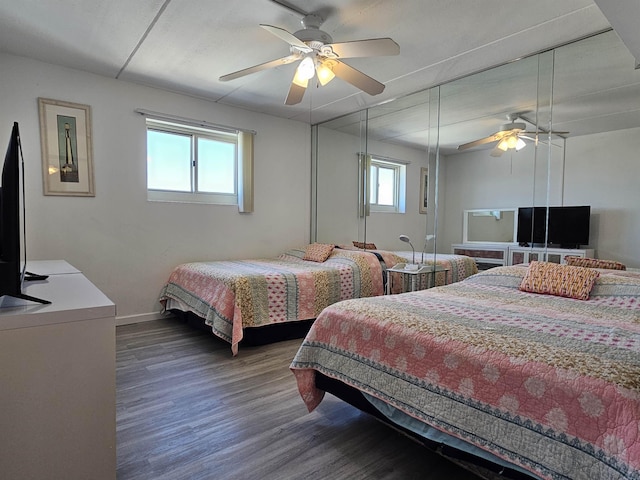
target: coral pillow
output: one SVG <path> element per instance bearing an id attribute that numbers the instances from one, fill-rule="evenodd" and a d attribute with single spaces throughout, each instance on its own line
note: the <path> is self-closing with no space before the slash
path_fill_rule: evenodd
<path id="1" fill-rule="evenodd" d="M 307 246 L 304 253 L 303 260 L 318 262 L 323 262 L 327 260 L 331 254 L 335 246 L 331 244 L 325 244 L 315 243 Z"/>
<path id="2" fill-rule="evenodd" d="M 568 265 L 561 265 L 552 263 L 532 261 L 529 266 L 525 275 L 520 285 L 519 289 L 526 292 L 546 294 L 572 298 L 582 300 L 588 300 L 592 288 L 599 273 L 598 271 L 593 269 Z"/>
<path id="3" fill-rule="evenodd" d="M 612 260 L 594 259 L 590 258 L 586 258 L 575 256 L 566 256 L 565 259 L 568 265 L 584 267 L 595 268 L 599 268 L 619 270 L 626 270 L 626 266 L 620 262 Z"/>
<path id="4" fill-rule="evenodd" d="M 377 249 L 376 245 L 373 243 L 367 243 L 363 242 L 353 241 L 353 245 L 358 248 L 362 249 L 373 250 Z"/>

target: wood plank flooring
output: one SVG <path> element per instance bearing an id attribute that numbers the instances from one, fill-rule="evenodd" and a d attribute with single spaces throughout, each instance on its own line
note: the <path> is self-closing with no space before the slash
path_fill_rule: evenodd
<path id="1" fill-rule="evenodd" d="M 244 480 L 325 479 L 329 480 L 386 479 L 475 479 L 479 478 L 442 457 L 427 450 L 401 434 L 329 394 L 314 412 L 308 413 L 297 391 L 294 377 L 288 368 L 301 340 L 293 340 L 257 347 L 241 347 L 237 357 L 232 357 L 229 346 L 209 334 L 172 318 L 117 327 L 117 475 L 120 480 L 205 479 Z"/>

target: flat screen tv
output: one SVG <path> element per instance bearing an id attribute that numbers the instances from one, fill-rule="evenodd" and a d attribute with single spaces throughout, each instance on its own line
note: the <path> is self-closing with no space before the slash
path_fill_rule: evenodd
<path id="1" fill-rule="evenodd" d="M 556 245 L 562 248 L 578 248 L 589 244 L 590 214 L 590 206 L 553 206 L 548 209 L 549 218 L 547 222 L 547 207 L 521 207 L 518 211 L 518 219 L 517 240 L 520 245 L 538 244 L 551 246 Z"/>
<path id="2" fill-rule="evenodd" d="M 5 157 L 1 175 L 0 194 L 0 296 L 9 296 L 46 304 L 50 302 L 27 295 L 22 292 L 23 283 L 25 279 L 41 280 L 47 277 L 26 273 L 26 253 L 24 261 L 21 257 L 21 209 L 20 205 L 21 181 L 20 169 L 22 154 L 18 122 L 14 122 L 12 131 Z"/>

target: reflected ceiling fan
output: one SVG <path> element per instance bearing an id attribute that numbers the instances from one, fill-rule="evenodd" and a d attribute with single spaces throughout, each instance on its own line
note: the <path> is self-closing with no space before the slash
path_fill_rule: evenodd
<path id="1" fill-rule="evenodd" d="M 386 86 L 340 60 L 347 58 L 398 55 L 400 46 L 390 38 L 379 38 L 338 43 L 334 43 L 330 35 L 319 28 L 325 20 L 318 14 L 305 14 L 282 2 L 274 2 L 304 16 L 301 21 L 304 28 L 292 34 L 281 28 L 269 25 L 261 24 L 260 26 L 275 36 L 288 43 L 290 47 L 290 55 L 237 71 L 220 77 L 220 81 L 232 80 L 267 69 L 300 61 L 291 84 L 285 103 L 289 105 L 300 103 L 310 80 L 316 75 L 320 85 L 324 86 L 336 76 L 370 95 L 380 94 Z"/>
<path id="2" fill-rule="evenodd" d="M 517 122 L 516 120 L 521 119 L 535 126 L 533 122 L 522 116 L 529 112 L 521 112 L 506 115 L 508 122 L 502 125 L 499 131 L 489 136 L 458 146 L 458 150 L 464 150 L 486 144 L 497 142 L 490 154 L 491 156 L 498 157 L 510 149 L 518 151 L 526 146 L 525 139 L 530 140 L 537 143 L 539 134 L 550 135 L 568 135 L 570 132 L 548 131 L 538 127 L 537 131 L 527 131 L 527 125 L 523 122 Z"/>

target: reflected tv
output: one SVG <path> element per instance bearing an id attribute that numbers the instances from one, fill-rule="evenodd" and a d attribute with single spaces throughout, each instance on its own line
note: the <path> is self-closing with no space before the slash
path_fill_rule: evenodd
<path id="1" fill-rule="evenodd" d="M 537 245 L 546 246 L 557 246 L 561 248 L 578 248 L 589 244 L 590 217 L 590 206 L 554 206 L 548 207 L 519 207 L 518 212 L 517 242 L 523 246 Z"/>

